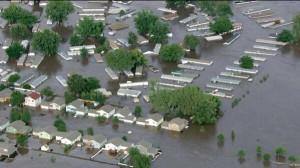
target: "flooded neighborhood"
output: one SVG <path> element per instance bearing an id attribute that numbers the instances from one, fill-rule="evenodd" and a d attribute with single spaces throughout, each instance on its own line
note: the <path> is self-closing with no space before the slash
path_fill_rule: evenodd
<path id="1" fill-rule="evenodd" d="M 32 1 L 1 1 L 0 36 L 0 167 L 45 167 L 103 167 L 107 168 L 124 167 L 144 168 L 151 167 L 157 168 L 186 167 L 194 168 L 203 167 L 213 168 L 222 167 L 229 168 L 248 167 L 300 167 L 299 117 L 300 55 L 300 2 L 295 1 L 160 1 Z M 61 19 L 60 12 L 67 17 Z M 227 25 L 231 28 L 222 30 Z"/>

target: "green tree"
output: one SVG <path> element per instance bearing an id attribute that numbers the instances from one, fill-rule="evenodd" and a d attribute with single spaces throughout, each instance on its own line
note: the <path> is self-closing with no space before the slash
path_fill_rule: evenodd
<path id="1" fill-rule="evenodd" d="M 99 92 L 92 91 L 90 92 L 85 92 L 81 93 L 81 94 L 80 98 L 86 100 L 94 101 L 100 103 L 98 104 L 103 105 L 105 101 L 105 98 L 103 94 Z"/>
<path id="2" fill-rule="evenodd" d="M 20 40 L 22 40 L 28 38 L 31 34 L 31 33 L 26 25 L 22 24 L 15 24 L 17 25 L 13 25 L 11 28 L 10 33 L 13 39 L 17 41 Z"/>
<path id="3" fill-rule="evenodd" d="M 140 106 L 136 106 L 134 111 L 134 115 L 137 117 L 140 117 L 141 116 L 142 108 Z"/>
<path id="4" fill-rule="evenodd" d="M 98 79 L 94 77 L 88 77 L 87 80 L 87 85 L 86 83 L 87 87 L 87 91 L 90 91 L 100 88 L 101 86 Z"/>
<path id="5" fill-rule="evenodd" d="M 2 138 L 0 138 L 0 142 L 4 142 L 6 141 Z"/>
<path id="6" fill-rule="evenodd" d="M 46 17 L 50 19 L 52 22 L 56 22 L 60 24 L 61 24 L 68 19 L 68 15 L 74 12 L 74 10 L 75 10 L 72 2 L 68 1 L 51 1 L 47 4 L 46 9 Z"/>
<path id="7" fill-rule="evenodd" d="M 225 141 L 225 137 L 224 134 L 218 134 L 217 138 L 218 140 L 218 142 L 224 142 Z"/>
<path id="8" fill-rule="evenodd" d="M 162 22 L 158 20 L 154 23 L 155 24 L 150 25 L 150 29 L 149 34 L 151 35 L 149 41 L 153 43 L 157 43 L 166 44 L 168 41 L 168 35 L 166 34 L 170 33 L 170 28 L 168 24 L 169 23 Z"/>
<path id="9" fill-rule="evenodd" d="M 88 127 L 86 131 L 88 135 L 94 135 L 94 131 L 92 127 L 89 127 L 89 129 Z"/>
<path id="10" fill-rule="evenodd" d="M 231 131 L 231 135 L 232 141 L 235 137 L 235 132 L 233 131 Z"/>
<path id="11" fill-rule="evenodd" d="M 276 149 L 275 151 L 277 156 L 284 156 L 286 152 L 286 149 L 283 147 L 281 146 L 277 148 Z"/>
<path id="12" fill-rule="evenodd" d="M 82 77 L 82 76 L 78 74 L 73 74 L 75 75 L 72 75 L 67 79 L 68 91 L 77 97 L 81 95 L 82 92 L 86 91 L 86 79 Z"/>
<path id="13" fill-rule="evenodd" d="M 50 86 L 46 86 L 41 90 L 41 94 L 44 96 L 48 97 L 52 97 L 54 94 L 54 93 Z"/>
<path id="14" fill-rule="evenodd" d="M 288 30 L 284 30 L 286 29 L 282 30 L 282 32 L 278 34 L 276 39 L 277 41 L 286 42 L 290 42 L 294 40 L 294 37 L 292 33 Z"/>
<path id="15" fill-rule="evenodd" d="M 150 32 L 150 28 L 155 22 L 159 20 L 158 16 L 157 16 L 150 10 L 143 10 L 139 12 L 138 12 L 136 17 L 134 19 L 135 26 L 139 33 L 142 34 L 146 34 Z"/>
<path id="16" fill-rule="evenodd" d="M 122 16 L 126 14 L 126 11 L 124 10 L 120 10 L 119 15 L 120 16 Z"/>
<path id="17" fill-rule="evenodd" d="M 195 49 L 197 46 L 198 45 L 200 44 L 200 40 L 197 36 L 189 34 L 187 34 L 186 36 L 185 34 L 184 40 L 184 44 L 185 44 L 187 48 L 191 49 Z"/>
<path id="18" fill-rule="evenodd" d="M 114 116 L 113 118 L 112 116 L 112 125 L 114 126 L 118 126 L 119 121 L 118 117 Z"/>
<path id="19" fill-rule="evenodd" d="M 29 124 L 31 121 L 31 115 L 28 108 L 24 108 L 23 111 L 22 115 L 21 116 L 21 120 L 27 124 Z"/>
<path id="20" fill-rule="evenodd" d="M 4 90 L 6 87 L 7 89 L 6 85 L 2 84 L 0 84 L 0 91 Z"/>
<path id="21" fill-rule="evenodd" d="M 135 62 L 134 61 L 131 57 L 130 53 L 126 50 L 122 48 L 114 50 L 108 52 L 106 55 L 106 59 L 108 67 L 112 68 L 114 70 L 126 70 L 131 69 L 134 65 Z"/>
<path id="22" fill-rule="evenodd" d="M 84 48 L 83 47 L 80 51 L 80 55 L 83 57 L 88 57 L 89 55 L 88 49 Z"/>
<path id="23" fill-rule="evenodd" d="M 187 1 L 188 0 L 166 0 L 166 2 L 167 6 L 171 6 L 175 5 L 181 7 L 185 5 L 186 5 Z"/>
<path id="24" fill-rule="evenodd" d="M 209 26 L 210 30 L 214 32 L 219 34 L 222 33 L 227 32 L 233 29 L 234 28 L 232 22 L 228 19 L 230 18 L 224 17 L 216 19 L 215 23 L 210 24 Z"/>
<path id="25" fill-rule="evenodd" d="M 55 163 L 56 161 L 56 156 L 54 155 L 52 155 L 50 159 L 51 163 Z"/>
<path id="26" fill-rule="evenodd" d="M 241 149 L 238 151 L 238 155 L 239 159 L 244 159 L 246 154 L 244 150 L 242 149 Z"/>
<path id="27" fill-rule="evenodd" d="M 77 131 L 83 135 L 84 131 L 85 130 L 80 129 Z"/>
<path id="28" fill-rule="evenodd" d="M 51 30 L 45 29 L 44 31 L 35 33 L 33 36 L 32 43 L 33 49 L 37 50 L 47 55 L 53 55 L 57 53 L 59 46 L 59 45 L 62 40 L 61 36 L 57 33 Z"/>
<path id="29" fill-rule="evenodd" d="M 159 54 L 160 56 L 159 58 L 164 61 L 171 62 L 178 62 L 184 54 L 184 52 L 182 48 L 177 44 L 169 44 L 171 45 L 166 45 L 162 46 L 162 47 Z"/>
<path id="30" fill-rule="evenodd" d="M 12 84 L 16 82 L 16 81 L 20 79 L 20 76 L 18 74 L 14 74 L 10 76 L 9 75 L 8 82 Z"/>
<path id="31" fill-rule="evenodd" d="M 77 34 L 84 38 L 96 37 L 100 35 L 101 35 L 104 29 L 104 24 L 101 22 L 96 21 L 93 19 L 89 17 L 84 17 L 83 20 L 80 20 L 78 26 L 77 25 L 76 30 Z"/>
<path id="32" fill-rule="evenodd" d="M 136 49 L 129 51 L 129 54 L 131 58 L 134 62 L 135 67 L 136 66 L 141 66 L 139 65 L 143 66 L 146 66 L 147 64 L 147 60 L 146 58 L 140 50 Z"/>
<path id="33" fill-rule="evenodd" d="M 75 100 L 76 100 L 76 96 L 74 96 L 71 92 L 67 91 L 67 93 L 66 91 L 64 95 L 65 99 L 65 104 L 68 104 Z"/>
<path id="34" fill-rule="evenodd" d="M 19 106 L 21 106 L 22 105 L 24 101 L 24 97 L 21 92 L 17 91 L 16 91 L 12 92 L 12 93 L 10 97 L 10 103 L 12 107 Z"/>
<path id="35" fill-rule="evenodd" d="M 31 89 L 31 86 L 28 84 L 24 84 L 23 87 L 25 89 Z"/>
<path id="36" fill-rule="evenodd" d="M 239 59 L 240 67 L 248 69 L 252 69 L 254 65 L 254 59 L 252 58 L 247 55 L 244 55 Z"/>
<path id="37" fill-rule="evenodd" d="M 18 136 L 16 140 L 16 143 L 21 146 L 23 147 L 27 145 L 28 143 L 28 136 L 23 134 L 22 134 Z"/>
<path id="38" fill-rule="evenodd" d="M 262 147 L 259 145 L 257 145 L 256 150 L 257 154 L 261 154 L 262 152 Z"/>
<path id="39" fill-rule="evenodd" d="M 226 16 L 227 17 L 233 16 L 233 13 L 230 6 L 228 1 L 219 1 L 219 2 L 215 9 L 215 12 L 217 16 L 222 17 Z"/>
<path id="40" fill-rule="evenodd" d="M 199 6 L 203 12 L 208 13 L 208 15 L 212 16 L 221 17 L 228 17 L 233 15 L 233 13 L 229 4 L 229 2 L 225 1 L 199 1 Z"/>
<path id="41" fill-rule="evenodd" d="M 269 153 L 264 153 L 263 157 L 265 161 L 269 161 L 271 157 L 271 154 Z"/>
<path id="42" fill-rule="evenodd" d="M 65 122 L 61 119 L 57 119 L 55 120 L 53 125 L 56 127 L 59 132 L 66 132 L 66 126 Z"/>
<path id="43" fill-rule="evenodd" d="M 298 156 L 293 155 L 289 156 L 288 160 L 293 163 L 297 162 L 298 158 L 296 157 Z"/>
<path id="44" fill-rule="evenodd" d="M 5 50 L 6 53 L 9 58 L 9 59 L 16 60 L 20 58 L 23 53 L 25 53 L 25 48 L 21 45 L 18 43 L 13 43 L 10 47 Z"/>
<path id="45" fill-rule="evenodd" d="M 133 168 L 150 168 L 151 166 L 151 160 L 148 156 L 144 155 L 137 155 L 135 158 L 135 164 L 134 162 Z"/>
<path id="46" fill-rule="evenodd" d="M 127 136 L 124 135 L 123 137 L 122 135 L 122 139 L 125 141 L 127 141 Z"/>
<path id="47" fill-rule="evenodd" d="M 72 149 L 72 145 L 66 145 L 64 148 L 64 152 L 65 154 Z"/>
<path id="48" fill-rule="evenodd" d="M 298 14 L 294 16 L 292 21 L 294 22 L 293 24 L 293 28 L 292 32 L 295 38 L 295 40 L 299 41 L 300 39 L 300 11 Z"/>
<path id="49" fill-rule="evenodd" d="M 107 119 L 106 117 L 102 116 L 98 116 L 96 119 L 99 124 L 105 123 Z"/>
<path id="50" fill-rule="evenodd" d="M 129 32 L 128 35 L 128 43 L 132 46 L 136 46 L 137 44 L 137 39 L 138 39 L 135 33 L 131 32 Z"/>
<path id="51" fill-rule="evenodd" d="M 30 12 L 26 10 L 19 6 L 17 6 L 13 4 L 11 4 L 11 5 L 4 9 L 1 13 L 1 17 L 8 21 L 11 24 L 15 24 L 20 23 L 25 25 L 28 27 L 32 26 L 32 25 L 38 21 L 37 17 L 35 16 Z"/>
<path id="52" fill-rule="evenodd" d="M 140 152 L 138 148 L 136 147 L 130 147 L 129 150 L 129 156 L 134 157 L 141 154 L 140 153 Z"/>
<path id="53" fill-rule="evenodd" d="M 21 117 L 20 110 L 16 108 L 12 108 L 10 112 L 9 120 L 10 122 L 11 123 L 15 121 L 20 120 Z"/>
<path id="54" fill-rule="evenodd" d="M 83 45 L 84 39 L 80 36 L 76 34 L 73 34 L 70 39 L 69 44 L 72 46 L 79 46 Z"/>

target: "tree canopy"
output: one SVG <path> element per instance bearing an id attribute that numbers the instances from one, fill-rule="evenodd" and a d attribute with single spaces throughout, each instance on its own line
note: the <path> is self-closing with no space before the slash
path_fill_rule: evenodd
<path id="1" fill-rule="evenodd" d="M 11 28 L 10 33 L 13 39 L 19 41 L 17 40 L 22 40 L 28 38 L 31 34 L 31 33 L 26 25 L 22 24 L 15 24 L 17 25 L 13 25 Z"/>
<path id="2" fill-rule="evenodd" d="M 54 93 L 50 86 L 48 86 L 44 87 L 41 91 L 41 94 L 44 96 L 48 97 L 52 97 L 54 94 Z"/>
<path id="3" fill-rule="evenodd" d="M 62 23 L 68 19 L 68 15 L 74 12 L 74 7 L 72 2 L 68 1 L 51 1 L 47 4 L 46 9 L 46 14 L 47 18 L 49 18 L 52 22 L 56 22 L 61 24 Z"/>
<path id="4" fill-rule="evenodd" d="M 18 74 L 14 74 L 10 76 L 9 75 L 8 82 L 12 84 L 21 78 L 20 77 Z"/>
<path id="5" fill-rule="evenodd" d="M 135 33 L 131 32 L 129 32 L 128 35 L 128 43 L 132 46 L 136 46 L 137 44 L 137 37 Z"/>
<path id="6" fill-rule="evenodd" d="M 207 124 L 212 124 L 216 123 L 217 119 L 217 114 L 218 114 L 221 103 L 220 99 L 216 97 L 209 95 L 205 94 L 199 87 L 193 86 L 187 86 L 182 88 L 174 90 L 167 90 L 163 89 L 161 90 L 153 91 L 150 96 L 151 103 L 154 110 L 166 113 L 172 113 L 176 115 L 185 115 L 192 116 L 192 122 L 200 125 Z"/>
<path id="7" fill-rule="evenodd" d="M 12 93 L 10 97 L 10 103 L 12 107 L 19 106 L 21 106 L 23 103 L 25 99 L 24 98 L 24 97 L 21 92 L 17 91 L 16 91 L 12 92 Z"/>
<path id="8" fill-rule="evenodd" d="M 158 20 L 157 21 L 153 23 L 155 24 L 150 25 L 150 32 L 149 30 L 150 37 L 149 41 L 153 43 L 157 43 L 166 44 L 168 41 L 168 35 L 166 34 L 170 33 L 170 25 L 169 27 L 168 23 L 162 22 Z"/>
<path id="9" fill-rule="evenodd" d="M 66 132 L 66 126 L 65 122 L 61 119 L 56 119 L 53 124 L 57 129 L 59 132 Z"/>
<path id="10" fill-rule="evenodd" d="M 216 19 L 215 23 L 210 24 L 209 26 L 210 30 L 219 34 L 220 33 L 228 32 L 229 31 L 233 29 L 234 28 L 232 22 L 228 19 L 230 18 L 224 17 Z"/>
<path id="11" fill-rule="evenodd" d="M 139 149 L 135 147 L 131 147 L 129 150 L 129 155 L 131 159 L 131 161 L 133 164 L 133 168 L 150 168 L 151 166 L 151 159 L 147 156 L 140 153 Z"/>
<path id="12" fill-rule="evenodd" d="M 69 44 L 72 46 L 79 46 L 83 44 L 84 40 L 82 37 L 76 34 L 73 34 L 70 39 Z"/>
<path id="13" fill-rule="evenodd" d="M 21 120 L 27 124 L 29 124 L 31 121 L 31 116 L 30 112 L 28 108 L 24 108 L 23 111 L 22 115 L 21 116 Z"/>
<path id="14" fill-rule="evenodd" d="M 9 58 L 9 59 L 16 60 L 20 58 L 25 51 L 26 50 L 21 44 L 17 43 L 13 43 L 10 47 L 5 50 L 6 53 Z"/>
<path id="15" fill-rule="evenodd" d="M 32 25 L 38 21 L 37 17 L 33 15 L 30 11 L 26 10 L 19 6 L 17 6 L 13 4 L 11 4 L 11 5 L 3 10 L 3 12 L 1 12 L 1 17 L 8 21 L 11 24 L 15 24 L 20 23 L 26 25 L 27 27 L 31 27 Z"/>
<path id="16" fill-rule="evenodd" d="M 138 12 L 136 17 L 134 18 L 135 26 L 139 33 L 142 34 L 146 34 L 150 32 L 150 28 L 155 22 L 159 20 L 158 16 L 157 16 L 150 10 L 143 10 L 139 12 Z"/>
<path id="17" fill-rule="evenodd" d="M 282 32 L 278 34 L 276 39 L 277 41 L 286 42 L 290 42 L 294 40 L 294 37 L 292 33 L 288 30 L 284 29 L 283 31 L 282 29 Z"/>
<path id="18" fill-rule="evenodd" d="M 129 51 L 125 49 L 122 48 L 120 49 L 109 51 L 106 55 L 106 59 L 108 66 L 114 70 L 127 70 L 133 68 L 134 66 L 145 65 L 147 64 L 147 60 L 141 52 L 137 49 Z"/>
<path id="19" fill-rule="evenodd" d="M 169 44 L 171 45 L 166 45 L 162 46 L 162 47 L 159 54 L 160 56 L 159 58 L 163 60 L 163 61 L 172 62 L 176 62 L 180 60 L 180 59 L 184 54 L 184 52 L 182 48 L 177 44 Z"/>
<path id="20" fill-rule="evenodd" d="M 209 13 L 207 14 L 211 16 L 224 17 L 228 17 L 233 16 L 233 13 L 230 6 L 228 1 L 215 1 L 211 0 L 209 1 L 199 1 L 199 6 L 203 12 Z"/>
<path id="21" fill-rule="evenodd" d="M 166 0 L 167 7 L 168 6 L 170 6 L 175 5 L 181 7 L 187 4 L 187 0 Z"/>
<path id="22" fill-rule="evenodd" d="M 80 97 L 82 93 L 86 92 L 86 93 L 90 92 L 95 89 L 100 88 L 101 86 L 98 79 L 91 77 L 85 78 L 78 74 L 74 74 L 67 78 L 68 91 L 76 97 Z"/>
<path id="23" fill-rule="evenodd" d="M 293 25 L 293 29 L 292 32 L 295 38 L 295 40 L 299 41 L 300 39 L 300 11 L 298 14 L 293 17 L 293 23 L 294 21 Z"/>
<path id="24" fill-rule="evenodd" d="M 62 40 L 61 36 L 57 33 L 51 30 L 45 29 L 44 31 L 40 32 L 36 32 L 33 36 L 32 43 L 33 49 L 37 50 L 49 56 L 56 54 L 59 48 L 59 45 Z"/>
<path id="25" fill-rule="evenodd" d="M 197 36 L 190 34 L 186 34 L 188 35 L 185 35 L 184 39 L 184 43 L 187 48 L 191 49 L 195 49 L 197 46 L 198 45 L 200 44 L 200 40 Z"/>
<path id="26" fill-rule="evenodd" d="M 20 120 L 21 116 L 20 111 L 18 108 L 12 108 L 10 112 L 10 114 L 9 119 L 10 123 L 15 121 Z"/>
<path id="27" fill-rule="evenodd" d="M 83 20 L 80 20 L 78 26 L 76 28 L 76 33 L 82 37 L 85 38 L 87 38 L 99 36 L 101 35 L 104 29 L 104 24 L 101 22 L 96 21 L 92 18 L 88 17 L 84 17 Z"/>
<path id="28" fill-rule="evenodd" d="M 252 58 L 247 55 L 243 55 L 240 59 L 239 61 L 240 63 L 240 67 L 248 69 L 252 69 L 254 65 L 254 61 L 253 58 Z"/>
<path id="29" fill-rule="evenodd" d="M 28 136 L 23 134 L 22 134 L 18 136 L 16 140 L 16 143 L 19 145 L 24 147 L 25 146 L 28 144 Z"/>

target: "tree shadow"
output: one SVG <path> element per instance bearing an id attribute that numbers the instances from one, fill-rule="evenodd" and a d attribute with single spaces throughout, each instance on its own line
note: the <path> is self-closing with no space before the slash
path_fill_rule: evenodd
<path id="1" fill-rule="evenodd" d="M 239 158 L 238 160 L 240 164 L 242 164 L 247 160 L 244 158 Z"/>

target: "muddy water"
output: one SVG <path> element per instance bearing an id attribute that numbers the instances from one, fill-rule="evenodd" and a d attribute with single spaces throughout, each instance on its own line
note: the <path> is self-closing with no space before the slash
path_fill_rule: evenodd
<path id="1" fill-rule="evenodd" d="M 255 76 L 252 83 L 244 82 L 239 86 L 234 88 L 234 96 L 239 97 L 246 95 L 236 108 L 231 109 L 231 100 L 224 100 L 222 106 L 225 115 L 218 122 L 215 126 L 205 126 L 205 132 L 200 132 L 198 126 L 191 124 L 188 130 L 182 134 L 163 131 L 156 129 L 121 124 L 118 129 L 112 129 L 110 125 L 98 125 L 95 120 L 88 118 L 77 118 L 69 117 L 65 119 L 69 130 L 75 130 L 93 126 L 95 133 L 101 133 L 110 138 L 126 135 L 128 130 L 134 131 L 132 135 L 127 135 L 128 141 L 133 142 L 143 139 L 148 140 L 161 148 L 164 153 L 153 163 L 153 167 L 189 167 L 193 168 L 200 167 L 224 167 L 228 168 L 239 167 L 285 167 L 268 163 L 264 163 L 262 159 L 257 158 L 255 151 L 256 145 L 261 145 L 264 152 L 270 152 L 273 156 L 271 160 L 275 160 L 274 153 L 276 147 L 281 145 L 287 147 L 287 155 L 294 154 L 300 157 L 299 126 L 299 110 L 300 106 L 298 102 L 300 91 L 299 87 L 300 83 L 299 73 L 300 55 L 300 46 L 296 44 L 291 47 L 287 46 L 281 49 L 275 57 L 268 56 L 267 61 L 261 64 L 259 68 L 259 74 Z M 233 8 L 235 14 L 234 19 L 244 24 L 244 28 L 239 39 L 230 46 L 223 46 L 222 42 L 210 43 L 205 43 L 194 52 L 189 54 L 188 57 L 214 60 L 213 65 L 206 68 L 199 78 L 192 83 L 203 88 L 210 81 L 211 77 L 217 76 L 228 65 L 233 65 L 233 61 L 237 60 L 244 50 L 252 48 L 256 38 L 267 38 L 269 33 L 279 32 L 283 28 L 275 29 L 264 29 L 242 14 L 237 9 Z M 59 74 L 66 77 L 68 72 L 74 72 L 84 75 L 97 77 L 101 81 L 101 85 L 114 93 L 118 90 L 118 83 L 129 80 L 136 81 L 141 81 L 160 78 L 161 73 L 169 73 L 176 69 L 177 64 L 160 62 L 156 56 L 147 56 L 148 62 L 161 70 L 158 74 L 147 70 L 143 77 L 130 79 L 123 77 L 117 81 L 112 81 L 104 70 L 105 64 L 92 63 L 88 60 L 75 59 L 68 62 L 63 60 L 59 57 L 46 57 L 37 71 L 33 71 L 38 75 L 45 74 L 49 75 L 49 79 L 37 89 L 50 85 L 58 95 L 62 95 L 65 90 L 54 77 Z M 295 1 L 291 2 L 278 1 L 274 2 L 259 2 L 261 4 L 269 7 L 285 20 L 289 20 L 299 11 L 300 3 Z M 178 11 L 180 18 L 176 21 L 171 21 L 173 37 L 169 39 L 169 43 L 181 42 L 186 33 L 185 26 L 177 22 L 193 11 L 182 9 Z M 53 29 L 62 35 L 64 39 L 61 49 L 65 51 L 68 47 L 68 39 L 71 35 L 78 18 L 76 12 L 69 17 L 68 24 L 72 25 L 73 29 L 67 26 L 54 27 Z M 129 6 L 133 9 L 149 8 L 159 15 L 163 14 L 155 8 L 164 6 L 163 2 L 150 2 L 136 1 Z M 34 115 L 33 120 L 33 126 L 47 126 L 52 124 L 55 116 L 51 114 L 44 116 Z M 130 25 L 130 29 L 120 30 L 114 37 L 109 37 L 106 27 L 105 34 L 111 39 L 126 38 L 129 31 L 135 31 L 132 17 L 124 21 Z M 132 99 L 124 99 L 114 96 L 107 101 L 116 104 L 127 105 L 133 109 Z M 237 152 L 241 147 L 246 151 L 246 160 L 241 162 L 236 158 Z M 61 166 L 67 163 L 73 166 L 80 165 L 78 160 L 69 163 L 67 157 L 63 160 L 58 160 L 56 164 Z M 224 132 L 226 139 L 224 145 L 218 145 L 215 136 Z M 6 165 L 15 167 L 29 161 L 19 157 L 13 162 Z M 33 72 L 25 68 L 16 68 L 12 63 L 7 66 L 22 73 Z M 141 100 L 140 104 L 143 108 L 143 113 L 147 114 L 150 109 L 150 105 Z M 271 75 L 267 81 L 261 84 L 259 80 L 266 74 Z M 4 30 L 0 36 L 1 40 L 9 35 L 8 30 Z M 230 133 L 233 129 L 237 134 L 233 142 L 230 137 Z M 115 23 L 114 14 L 107 17 L 110 22 Z M 149 89 L 142 89 L 143 94 L 149 94 Z M 85 5 L 92 5 L 84 2 L 76 2 Z M 94 163 L 87 163 L 88 166 L 94 166 Z M 147 48 L 153 49 L 153 45 L 149 45 Z M 94 7 L 100 5 L 94 3 Z M 47 23 L 43 19 L 41 23 Z M 284 27 L 290 30 L 290 26 Z M 250 95 L 244 94 L 248 91 Z M 40 161 L 35 163 L 42 164 Z"/>

